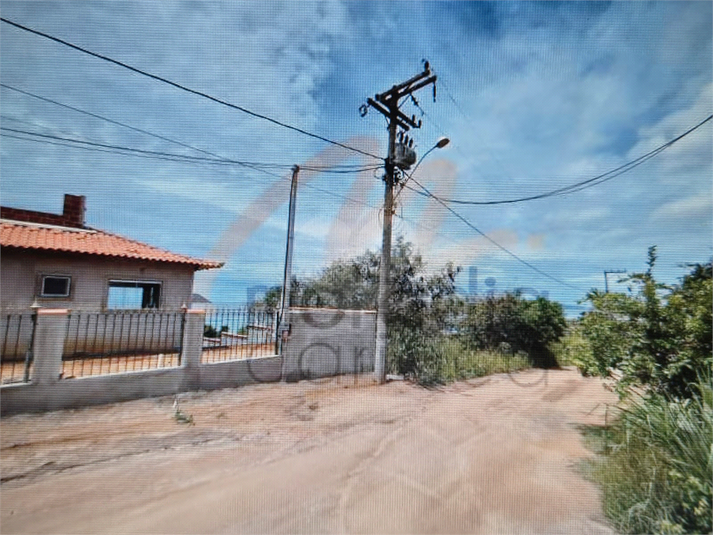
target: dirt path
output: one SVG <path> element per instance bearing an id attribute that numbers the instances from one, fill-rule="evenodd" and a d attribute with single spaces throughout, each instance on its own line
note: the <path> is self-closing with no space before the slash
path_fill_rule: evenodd
<path id="1" fill-rule="evenodd" d="M 598 380 L 582 378 L 576 371 L 531 371 L 459 383 L 439 390 L 427 390 L 400 381 L 378 387 L 351 377 L 294 384 L 276 384 L 180 396 L 180 410 L 193 416 L 195 426 L 175 422 L 172 398 L 144 400 L 89 409 L 12 417 L 1 420 L 1 454 L 0 519 L 3 533 L 326 533 L 543 533 L 611 534 L 602 517 L 596 488 L 579 474 L 577 463 L 586 456 L 576 425 L 603 423 L 604 406 L 617 400 Z"/>

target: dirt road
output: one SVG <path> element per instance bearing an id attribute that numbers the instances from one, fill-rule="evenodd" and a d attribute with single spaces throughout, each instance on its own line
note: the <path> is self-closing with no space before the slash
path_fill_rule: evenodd
<path id="1" fill-rule="evenodd" d="M 402 381 L 380 386 L 350 377 L 294 384 L 275 384 L 180 396 L 180 411 L 193 417 L 194 425 L 180 424 L 174 419 L 173 398 L 145 400 L 88 409 L 4 418 L 1 423 L 2 475 L 0 516 L 2 533 L 337 533 L 538 533 L 611 534 L 603 519 L 596 488 L 581 476 L 577 464 L 587 455 L 576 426 L 603 423 L 605 404 L 617 401 L 596 379 L 585 379 L 573 370 L 552 371 L 532 370 L 510 376 L 501 375 L 455 384 L 439 390 L 426 390 Z"/>

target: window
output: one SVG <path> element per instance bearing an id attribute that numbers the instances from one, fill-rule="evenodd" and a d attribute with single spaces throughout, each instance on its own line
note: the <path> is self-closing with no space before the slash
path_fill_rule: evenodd
<path id="1" fill-rule="evenodd" d="M 160 282 L 109 280 L 109 286 L 107 308 L 112 309 L 130 309 L 159 308 L 160 304 L 161 284 Z"/>
<path id="2" fill-rule="evenodd" d="M 42 276 L 42 282 L 40 296 L 43 297 L 68 297 L 70 294 L 71 277 L 67 276 L 61 276 L 54 275 L 50 276 Z"/>

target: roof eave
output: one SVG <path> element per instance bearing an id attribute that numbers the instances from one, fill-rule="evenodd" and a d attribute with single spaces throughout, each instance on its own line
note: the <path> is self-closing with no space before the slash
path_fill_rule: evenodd
<path id="1" fill-rule="evenodd" d="M 224 266 L 225 262 L 198 259 L 187 257 L 183 260 L 156 259 L 125 255 L 117 255 L 79 251 L 68 250 L 46 247 L 29 247 L 12 244 L 0 244 L 0 248 L 5 249 L 13 249 L 23 251 L 29 251 L 41 253 L 55 253 L 98 258 L 117 259 L 130 261 L 145 262 L 160 264 L 165 264 L 180 265 L 190 267 L 197 271 L 200 270 L 217 269 Z"/>

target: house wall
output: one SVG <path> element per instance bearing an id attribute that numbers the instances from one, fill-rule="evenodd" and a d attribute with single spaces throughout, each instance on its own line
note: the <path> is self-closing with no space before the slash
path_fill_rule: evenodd
<path id="1" fill-rule="evenodd" d="M 184 304 L 190 305 L 194 272 L 193 267 L 188 266 L 75 255 L 31 252 L 3 249 L 0 259 L 0 308 L 4 311 L 27 311 L 36 299 L 41 306 L 47 308 L 67 308 L 72 310 L 95 311 L 107 309 L 108 280 L 137 280 L 162 282 L 160 309 L 176 310 Z M 39 298 L 42 275 L 67 275 L 72 277 L 69 298 Z"/>

